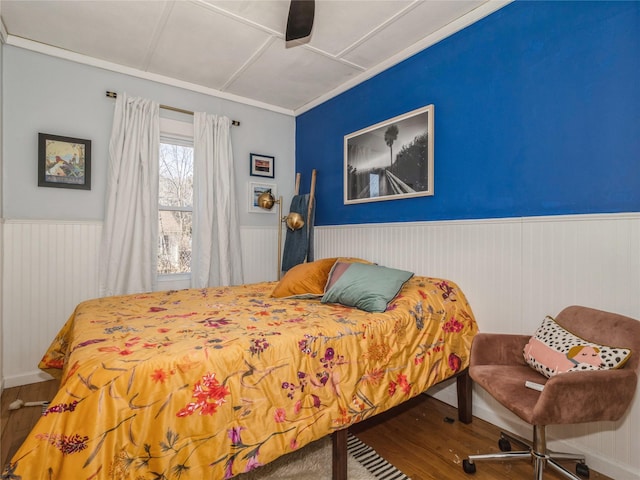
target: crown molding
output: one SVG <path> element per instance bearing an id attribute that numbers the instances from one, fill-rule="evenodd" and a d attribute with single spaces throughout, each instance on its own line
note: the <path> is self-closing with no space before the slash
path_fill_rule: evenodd
<path id="1" fill-rule="evenodd" d="M 5 44 L 81 64 L 152 81 L 158 83 L 176 87 L 235 102 L 294 117 L 294 112 L 291 110 L 225 92 L 169 77 L 144 71 L 73 52 L 49 45 L 8 34 Z"/>

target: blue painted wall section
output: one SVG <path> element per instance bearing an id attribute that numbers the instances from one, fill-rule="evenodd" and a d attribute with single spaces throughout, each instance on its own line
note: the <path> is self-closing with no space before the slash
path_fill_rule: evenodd
<path id="1" fill-rule="evenodd" d="M 640 2 L 542 2 L 518 1 L 296 118 L 296 169 L 309 179 L 313 168 L 318 169 L 316 225 L 324 225 L 625 212 L 640 212 Z M 427 104 L 435 104 L 435 196 L 343 205 L 343 136 Z"/>

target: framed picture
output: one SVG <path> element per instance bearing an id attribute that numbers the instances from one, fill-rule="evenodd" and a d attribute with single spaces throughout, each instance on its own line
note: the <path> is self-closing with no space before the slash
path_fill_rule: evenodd
<path id="1" fill-rule="evenodd" d="M 267 191 L 271 191 L 272 195 L 277 199 L 276 185 L 274 184 L 251 182 L 247 185 L 249 186 L 248 190 L 249 194 L 248 204 L 249 208 L 248 209 L 249 213 L 273 213 L 277 211 L 277 209 L 274 204 L 274 206 L 271 210 L 267 210 L 259 207 L 257 202 L 259 195 Z"/>
<path id="2" fill-rule="evenodd" d="M 351 204 L 434 195 L 434 105 L 429 105 L 379 123 L 344 136 L 344 204 Z"/>
<path id="3" fill-rule="evenodd" d="M 250 176 L 256 176 L 274 178 L 274 157 L 272 156 L 263 155 L 251 153 L 250 156 Z"/>
<path id="4" fill-rule="evenodd" d="M 91 190 L 91 141 L 75 138 L 39 133 L 38 164 L 38 186 Z"/>

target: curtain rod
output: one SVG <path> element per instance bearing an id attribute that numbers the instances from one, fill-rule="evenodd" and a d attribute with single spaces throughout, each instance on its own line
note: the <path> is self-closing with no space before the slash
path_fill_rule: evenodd
<path id="1" fill-rule="evenodd" d="M 160 104 L 160 108 L 176 112 L 190 115 L 194 115 L 195 112 L 175 107 Z M 117 98 L 117 93 L 110 91 L 106 91 L 106 96 L 110 98 Z M 232 120 L 232 126 L 240 126 L 240 121 Z"/>

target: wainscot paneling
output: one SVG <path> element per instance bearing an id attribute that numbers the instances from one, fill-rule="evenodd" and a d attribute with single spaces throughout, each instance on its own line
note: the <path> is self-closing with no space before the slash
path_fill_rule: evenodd
<path id="1" fill-rule="evenodd" d="M 481 331 L 532 334 L 545 315 L 558 313 L 565 306 L 579 304 L 616 312 L 640 319 L 640 214 L 627 214 L 562 216 L 482 220 L 378 224 L 316 227 L 316 257 L 353 256 L 364 258 L 386 266 L 411 270 L 417 274 L 445 278 L 456 282 L 465 293 L 475 314 Z M 584 452 L 591 467 L 618 480 L 640 480 L 640 455 L 638 450 L 637 431 L 640 424 L 640 385 L 632 409 L 621 421 L 568 426 L 554 426 L 549 429 L 550 444 L 553 449 Z M 530 439 L 531 429 L 480 389 L 474 388 L 474 414 Z M 455 405 L 455 386 L 450 384 L 430 390 L 434 396 Z"/>
<path id="2" fill-rule="evenodd" d="M 2 316 L 2 297 L 3 293 L 2 288 L 2 273 L 3 255 L 0 253 L 0 395 L 4 390 L 4 378 L 2 374 L 3 370 L 3 350 L 2 323 L 3 325 Z M 0 217 L 0 252 L 2 251 L 3 245 L 4 219 Z M 0 153 L 0 167 L 1 165 L 1 151 Z M 1 198 L 0 203 L 1 205 Z M 1 197 L 1 191 L 0 194 Z"/>
<path id="3" fill-rule="evenodd" d="M 102 226 L 102 222 L 71 222 L 48 220 L 7 220 L 4 225 L 3 272 L 4 285 L 2 310 L 3 318 L 3 378 L 6 388 L 49 379 L 48 375 L 37 369 L 38 362 L 59 330 L 72 313 L 78 303 L 99 296 L 98 273 L 98 263 Z M 245 283 L 251 283 L 276 279 L 277 228 L 264 227 L 241 227 L 241 238 Z M 183 277 L 174 281 L 166 280 L 159 282 L 159 289 L 189 288 L 189 280 Z"/>
<path id="4" fill-rule="evenodd" d="M 315 257 L 356 256 L 389 266 L 411 270 L 418 274 L 450 279 L 461 287 L 473 309 L 481 331 L 532 333 L 546 314 L 554 314 L 568 304 L 583 304 L 640 318 L 640 214 L 614 214 L 525 218 L 315 227 Z M 5 388 L 48 378 L 37 370 L 37 363 L 55 335 L 79 302 L 98 296 L 98 259 L 102 224 L 98 222 L 71 222 L 6 220 L 4 225 L 3 272 L 3 361 Z M 585 452 L 591 467 L 619 480 L 639 480 L 640 462 L 636 438 L 640 417 L 640 395 L 638 391 L 633 408 L 623 420 L 566 427 L 552 427 L 548 433 L 554 449 Z M 241 231 L 245 283 L 276 279 L 277 228 L 243 226 Z M 474 392 L 474 415 L 527 437 L 531 429 L 477 388 Z M 455 387 L 449 384 L 429 391 L 448 403 L 455 404 Z"/>
<path id="5" fill-rule="evenodd" d="M 102 227 L 101 222 L 82 222 L 6 220 L 4 227 L 3 270 L 3 361 L 5 388 L 51 378 L 37 369 L 38 361 L 78 303 L 98 295 L 98 256 Z"/>
<path id="6" fill-rule="evenodd" d="M 241 229 L 242 256 L 244 283 L 255 283 L 265 281 L 275 281 L 277 278 L 277 227 L 272 227 L 254 226 L 256 227 L 244 226 Z M 282 243 L 284 244 L 285 232 L 283 231 Z"/>

